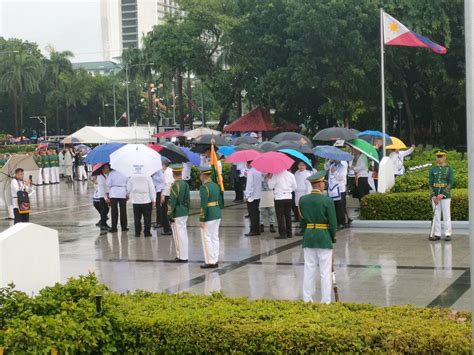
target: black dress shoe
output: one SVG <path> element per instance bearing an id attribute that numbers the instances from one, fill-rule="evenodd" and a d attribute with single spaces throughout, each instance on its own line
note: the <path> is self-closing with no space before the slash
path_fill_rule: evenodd
<path id="1" fill-rule="evenodd" d="M 100 227 L 101 226 L 101 222 L 100 221 L 95 224 L 96 227 Z"/>
<path id="2" fill-rule="evenodd" d="M 250 218 L 250 216 L 249 215 L 245 215 L 245 218 Z"/>
<path id="3" fill-rule="evenodd" d="M 186 260 L 182 259 L 176 257 L 172 262 L 177 263 L 188 263 L 188 262 L 187 258 Z"/>
<path id="4" fill-rule="evenodd" d="M 291 234 L 287 235 L 287 238 L 292 238 L 293 236 L 294 235 Z"/>
<path id="5" fill-rule="evenodd" d="M 431 237 L 430 235 L 429 240 L 432 241 L 438 241 L 442 238 L 439 236 L 435 236 Z"/>
<path id="6" fill-rule="evenodd" d="M 213 269 L 218 268 L 218 263 L 214 264 L 205 264 L 200 266 L 201 269 Z"/>
<path id="7" fill-rule="evenodd" d="M 104 226 L 100 226 L 100 230 L 103 231 L 107 231 L 111 228 L 110 227 L 106 225 Z"/>
<path id="8" fill-rule="evenodd" d="M 258 236 L 261 234 L 259 233 L 250 232 L 244 235 L 244 236 L 248 237 L 253 236 Z"/>
<path id="9" fill-rule="evenodd" d="M 124 233 L 125 232 L 129 231 L 129 228 L 123 228 L 121 229 Z"/>
<path id="10" fill-rule="evenodd" d="M 146 237 L 152 237 L 152 234 L 148 233 L 143 235 Z"/>
<path id="11" fill-rule="evenodd" d="M 270 233 L 276 233 L 276 231 L 273 225 L 270 225 Z"/>
<path id="12" fill-rule="evenodd" d="M 135 233 L 135 237 L 140 237 L 141 233 Z"/>
<path id="13" fill-rule="evenodd" d="M 118 232 L 117 228 L 108 228 L 108 232 L 113 233 L 117 233 Z"/>
<path id="14" fill-rule="evenodd" d="M 162 232 L 161 235 L 165 236 L 172 235 L 172 232 L 170 231 L 168 232 Z"/>
<path id="15" fill-rule="evenodd" d="M 445 235 L 445 241 L 451 241 L 452 240 L 451 236 L 447 235 L 446 237 Z"/>

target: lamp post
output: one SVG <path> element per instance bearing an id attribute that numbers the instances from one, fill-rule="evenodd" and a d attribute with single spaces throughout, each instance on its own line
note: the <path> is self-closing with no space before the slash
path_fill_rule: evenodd
<path id="1" fill-rule="evenodd" d="M 45 116 L 31 116 L 30 119 L 37 119 L 42 125 L 43 123 L 44 129 L 44 134 L 45 142 L 47 139 L 47 117 Z"/>
<path id="2" fill-rule="evenodd" d="M 401 139 L 402 135 L 402 109 L 404 104 L 401 100 L 397 102 L 397 104 L 399 111 L 399 136 Z"/>
<path id="3" fill-rule="evenodd" d="M 130 126 L 131 119 L 130 114 L 130 107 L 129 88 L 129 69 L 130 69 L 137 66 L 141 66 L 154 65 L 154 63 L 149 63 L 137 64 L 129 65 L 127 62 L 125 65 L 126 82 L 127 110 L 127 116 L 128 126 Z"/>

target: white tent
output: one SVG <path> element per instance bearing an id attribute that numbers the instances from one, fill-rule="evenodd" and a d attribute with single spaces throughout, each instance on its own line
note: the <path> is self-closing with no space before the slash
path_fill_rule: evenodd
<path id="1" fill-rule="evenodd" d="M 184 135 L 185 137 L 195 139 L 199 137 L 200 136 L 207 134 L 219 135 L 222 133 L 221 132 L 216 130 L 210 129 L 206 127 L 202 127 L 189 131 L 185 132 Z"/>
<path id="2" fill-rule="evenodd" d="M 104 127 L 86 126 L 72 134 L 64 139 L 64 143 L 78 143 L 93 144 L 116 143 L 148 143 L 156 140 L 152 136 L 155 132 L 155 128 L 150 126 L 113 127 Z"/>

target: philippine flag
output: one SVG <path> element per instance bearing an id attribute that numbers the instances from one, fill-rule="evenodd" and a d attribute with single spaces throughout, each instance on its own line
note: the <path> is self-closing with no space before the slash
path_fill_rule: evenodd
<path id="1" fill-rule="evenodd" d="M 434 52 L 438 54 L 446 54 L 447 50 L 446 48 L 410 30 L 393 17 L 384 12 L 383 13 L 384 35 L 384 43 L 387 45 L 402 46 L 419 47 L 423 47 L 430 48 Z"/>

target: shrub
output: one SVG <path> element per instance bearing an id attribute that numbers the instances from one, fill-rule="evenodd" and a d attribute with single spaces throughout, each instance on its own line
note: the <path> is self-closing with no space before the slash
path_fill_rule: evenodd
<path id="1" fill-rule="evenodd" d="M 48 353 L 53 346 L 61 353 L 221 353 L 338 353 L 342 352 L 435 353 L 470 353 L 471 347 L 470 334 L 471 314 L 443 309 L 418 308 L 410 306 L 398 306 L 383 308 L 373 306 L 341 303 L 329 305 L 305 304 L 301 301 L 249 300 L 241 298 L 226 298 L 218 293 L 208 296 L 158 294 L 138 291 L 134 294 L 117 294 L 100 285 L 92 274 L 45 290 L 37 297 L 33 299 L 14 291 L 5 292 L 2 299 L 3 307 L 0 312 L 4 320 L 0 333 L 0 344 L 9 353 Z M 94 296 L 98 293 L 103 294 L 103 315 L 95 315 Z"/>
<path id="2" fill-rule="evenodd" d="M 230 172 L 231 164 L 222 163 L 222 173 L 224 185 L 225 190 L 233 190 L 233 187 L 230 180 Z M 191 180 L 189 181 L 190 189 L 193 190 L 199 190 L 201 183 L 199 177 L 200 173 L 197 167 L 193 166 L 192 168 L 191 175 Z"/>
<path id="3" fill-rule="evenodd" d="M 0 154 L 24 154 L 32 152 L 36 149 L 37 145 L 31 144 L 27 144 L 29 145 L 0 145 Z"/>
<path id="4" fill-rule="evenodd" d="M 428 190 L 420 192 L 387 193 L 385 194 L 369 194 L 362 199 L 360 207 L 360 214 L 362 219 L 369 220 L 432 220 L 433 214 L 430 197 Z M 452 193 L 451 214 L 452 220 L 468 220 L 468 193 L 466 189 L 454 189 Z"/>

